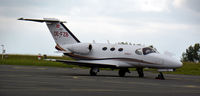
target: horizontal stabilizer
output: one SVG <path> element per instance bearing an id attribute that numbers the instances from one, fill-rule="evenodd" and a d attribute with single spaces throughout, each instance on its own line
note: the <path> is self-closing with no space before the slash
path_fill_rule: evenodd
<path id="1" fill-rule="evenodd" d="M 37 19 L 31 19 L 19 18 L 18 20 L 31 21 L 43 23 L 44 22 L 57 22 L 66 23 L 66 21 L 61 21 L 55 18 L 51 18 Z"/>

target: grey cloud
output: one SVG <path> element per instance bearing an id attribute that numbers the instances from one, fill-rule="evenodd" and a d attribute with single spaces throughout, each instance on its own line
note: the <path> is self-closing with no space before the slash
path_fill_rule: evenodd
<path id="1" fill-rule="evenodd" d="M 57 0 L 56 2 L 53 0 L 42 0 L 42 3 L 41 0 L 1 0 L 0 6 L 0 10 L 1 16 L 10 17 L 20 17 L 18 16 L 34 17 L 45 16 L 47 14 L 51 14 L 66 15 L 70 10 L 73 5 L 77 3 L 73 1 L 78 1 L 76 0 Z M 78 2 L 77 4 L 79 4 Z"/>
<path id="2" fill-rule="evenodd" d="M 185 6 L 186 7 L 197 12 L 200 12 L 200 0 L 186 0 L 184 4 Z"/>

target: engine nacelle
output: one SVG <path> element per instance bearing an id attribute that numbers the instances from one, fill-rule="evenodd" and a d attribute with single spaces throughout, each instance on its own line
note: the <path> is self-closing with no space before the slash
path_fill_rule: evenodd
<path id="1" fill-rule="evenodd" d="M 89 54 L 89 53 L 92 49 L 92 45 L 89 43 L 77 43 L 72 45 L 71 45 L 67 47 L 68 50 L 74 53 L 81 54 Z"/>

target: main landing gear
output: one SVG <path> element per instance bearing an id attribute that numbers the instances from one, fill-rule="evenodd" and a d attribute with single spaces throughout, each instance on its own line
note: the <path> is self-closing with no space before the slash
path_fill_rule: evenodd
<path id="1" fill-rule="evenodd" d="M 127 68 L 121 68 L 120 70 L 119 68 L 119 73 L 118 73 L 120 77 L 124 77 L 127 72 L 130 73 L 129 69 Z M 99 71 L 99 68 L 97 67 L 91 67 L 90 72 L 91 77 L 92 76 L 96 76 Z M 144 77 L 144 75 L 143 68 L 136 68 L 137 71 L 140 78 Z M 165 80 L 164 76 L 162 72 L 159 72 L 158 76 L 154 79 Z"/>
<path id="2" fill-rule="evenodd" d="M 158 77 L 154 78 L 156 79 L 165 80 L 164 76 L 162 72 L 159 72 Z"/>
<path id="3" fill-rule="evenodd" d="M 136 68 L 137 71 L 140 78 L 144 77 L 143 68 Z"/>
<path id="4" fill-rule="evenodd" d="M 99 71 L 99 68 L 95 67 L 92 67 L 90 70 L 90 75 L 92 76 L 96 76 Z"/>
<path id="5" fill-rule="evenodd" d="M 129 74 L 130 72 L 128 68 L 123 68 L 119 70 L 119 75 L 120 77 L 124 77 L 127 71 Z M 136 68 L 137 71 L 139 75 L 139 77 L 142 77 L 140 78 L 144 77 L 143 68 Z"/>
<path id="6" fill-rule="evenodd" d="M 130 72 L 128 68 L 123 68 L 119 70 L 119 75 L 120 77 L 124 77 L 127 71 L 129 74 Z"/>

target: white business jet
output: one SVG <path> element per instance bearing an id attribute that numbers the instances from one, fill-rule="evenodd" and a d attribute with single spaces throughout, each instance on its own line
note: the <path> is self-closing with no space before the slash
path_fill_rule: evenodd
<path id="1" fill-rule="evenodd" d="M 137 71 L 139 75 L 139 77 L 144 77 L 143 69 L 146 68 L 151 68 L 158 69 L 159 74 L 158 75 L 157 79 L 165 79 L 162 73 L 164 71 L 173 71 L 177 68 L 179 68 L 183 65 L 180 61 L 173 58 L 159 53 L 155 48 L 142 46 L 140 45 L 130 45 L 114 44 L 92 43 L 83 43 L 78 40 L 68 28 L 64 25 L 65 21 L 61 21 L 57 19 L 53 18 L 35 19 L 29 19 L 19 18 L 18 20 L 32 21 L 37 22 L 45 22 L 47 25 L 57 45 L 55 47 L 59 52 L 76 60 L 76 61 L 69 60 L 47 59 L 47 60 L 66 63 L 67 64 L 71 64 L 81 66 L 90 67 L 90 75 L 92 76 L 96 76 L 99 71 L 99 68 L 104 68 L 119 69 L 119 76 L 123 77 L 128 72 L 130 72 L 128 68 L 136 68 Z"/>

